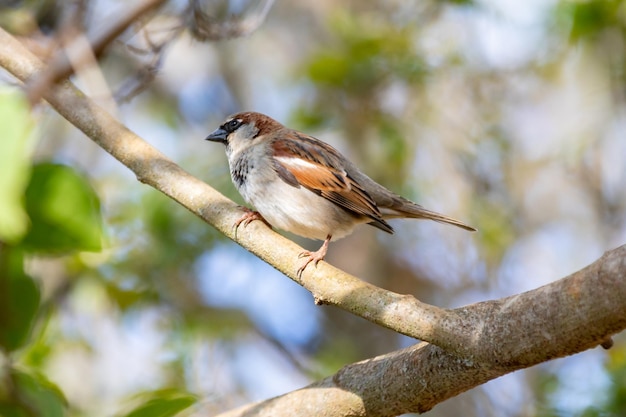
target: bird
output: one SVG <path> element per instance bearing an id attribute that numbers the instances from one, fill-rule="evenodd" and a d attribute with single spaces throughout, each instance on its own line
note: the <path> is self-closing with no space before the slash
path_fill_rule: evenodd
<path id="1" fill-rule="evenodd" d="M 450 224 L 472 232 L 477 229 L 458 220 L 427 209 L 389 190 L 369 177 L 332 146 L 312 136 L 287 127 L 270 117 L 259 112 L 241 112 L 230 116 L 214 131 L 207 136 L 206 140 L 225 144 L 231 178 L 238 191 L 247 203 L 253 206 L 255 211 L 244 207 L 244 214 L 234 224 L 235 229 L 243 223 L 244 227 L 254 220 L 261 220 L 270 226 L 310 239 L 322 240 L 324 244 L 316 251 L 303 251 L 299 256 L 303 261 L 296 272 L 299 277 L 310 263 L 316 265 L 325 258 L 330 242 L 346 236 L 361 224 L 368 224 L 391 234 L 395 231 L 386 220 L 398 218 L 427 219 Z"/>

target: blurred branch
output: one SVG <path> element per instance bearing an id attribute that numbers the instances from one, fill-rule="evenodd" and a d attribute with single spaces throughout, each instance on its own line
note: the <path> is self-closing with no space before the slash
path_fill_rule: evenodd
<path id="1" fill-rule="evenodd" d="M 187 173 L 96 105 L 67 80 L 42 92 L 43 97 L 64 117 L 136 174 L 138 179 L 164 193 L 232 239 L 310 291 L 318 304 L 331 304 L 378 324 L 412 337 L 430 342 L 345 367 L 335 375 L 301 390 L 226 414 L 230 417 L 248 415 L 309 415 L 311 410 L 325 410 L 324 415 L 390 416 L 413 411 L 421 412 L 454 395 L 506 373 L 558 357 L 573 354 L 601 344 L 607 345 L 611 335 L 626 328 L 626 245 L 608 253 L 592 265 L 564 279 L 526 293 L 449 310 L 422 303 L 412 296 L 396 294 L 368 284 L 325 263 L 306 269 L 300 278 L 296 274 L 301 247 L 267 228 L 262 222 L 254 222 L 234 235 L 233 224 L 242 214 L 237 205 L 206 184 Z M 44 64 L 8 33 L 0 29 L 0 65 L 22 81 L 28 80 L 44 70 Z"/>
<path id="2" fill-rule="evenodd" d="M 253 32 L 261 26 L 273 4 L 274 0 L 252 0 L 247 3 L 246 11 L 238 15 L 231 15 L 226 18 L 214 16 L 211 9 L 215 9 L 225 5 L 223 2 L 218 2 L 207 0 L 191 0 L 188 13 L 188 25 L 193 36 L 200 41 L 212 41 L 235 38 L 247 35 Z"/>
<path id="3" fill-rule="evenodd" d="M 43 92 L 58 81 L 67 78 L 73 73 L 73 69 L 98 57 L 102 54 L 108 45 L 113 41 L 141 16 L 157 7 L 161 5 L 165 0 L 143 0 L 130 6 L 127 12 L 122 14 L 116 15 L 112 22 L 101 30 L 87 42 L 79 44 L 78 49 L 75 53 L 76 58 L 70 61 L 62 49 L 60 50 L 48 61 L 46 70 L 38 73 L 33 79 L 28 81 L 27 86 L 27 90 L 29 98 L 32 103 L 36 102 L 43 96 Z M 70 22 L 72 31 L 75 31 L 75 22 Z"/>
<path id="4" fill-rule="evenodd" d="M 157 43 L 152 41 L 147 33 L 144 34 L 145 41 L 148 47 L 148 51 L 151 57 L 150 62 L 145 66 L 141 68 L 135 76 L 128 79 L 120 86 L 114 96 L 115 100 L 121 102 L 128 102 L 149 87 L 157 75 L 161 67 L 162 61 L 166 48 L 174 38 L 179 34 L 175 30 L 166 40 Z M 146 54 L 146 51 L 127 45 L 128 50 L 136 54 Z"/>

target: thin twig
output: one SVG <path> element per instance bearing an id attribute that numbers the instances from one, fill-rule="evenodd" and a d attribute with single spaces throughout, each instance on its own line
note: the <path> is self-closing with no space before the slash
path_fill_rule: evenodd
<path id="1" fill-rule="evenodd" d="M 234 38 L 248 35 L 258 29 L 264 22 L 275 0 L 251 0 L 250 3 L 254 3 L 251 8 L 240 15 L 232 15 L 225 18 L 218 18 L 210 15 L 206 9 L 209 2 L 201 0 L 191 0 L 187 13 L 188 17 L 187 22 L 193 37 L 200 41 L 214 41 Z"/>

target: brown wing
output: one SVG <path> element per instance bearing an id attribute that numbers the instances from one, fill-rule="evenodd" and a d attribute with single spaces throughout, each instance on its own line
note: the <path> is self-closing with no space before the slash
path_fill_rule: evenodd
<path id="1" fill-rule="evenodd" d="M 274 167 L 281 178 L 289 184 L 296 187 L 302 186 L 355 214 L 365 216 L 372 220 L 371 224 L 389 233 L 393 233 L 393 229 L 383 218 L 376 204 L 369 194 L 352 178 L 348 174 L 342 166 L 342 156 L 331 146 L 317 139 L 292 130 L 286 129 L 284 134 L 280 136 L 280 140 L 274 141 L 272 146 Z"/>

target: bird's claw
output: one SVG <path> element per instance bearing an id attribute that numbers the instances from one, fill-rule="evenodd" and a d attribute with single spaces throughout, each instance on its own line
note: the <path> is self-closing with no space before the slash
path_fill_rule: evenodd
<path id="1" fill-rule="evenodd" d="M 297 271 L 297 276 L 300 278 L 303 272 L 310 263 L 314 263 L 316 267 L 319 262 L 324 259 L 326 253 L 320 253 L 320 251 L 313 252 L 309 251 L 302 251 L 298 256 L 299 259 L 304 258 L 308 258 L 300 266 Z"/>
<path id="2" fill-rule="evenodd" d="M 233 226 L 235 234 L 235 238 L 238 229 L 241 224 L 245 227 L 254 220 L 258 220 L 262 221 L 271 229 L 272 227 L 262 215 L 258 212 L 242 206 L 241 208 L 245 213 L 235 222 Z"/>
<path id="3" fill-rule="evenodd" d="M 308 250 L 301 252 L 298 256 L 299 259 L 304 258 L 308 258 L 302 264 L 296 271 L 298 278 L 300 278 L 303 272 L 308 265 L 313 262 L 316 267 L 318 263 L 324 259 L 326 255 L 331 236 L 329 234 L 326 239 L 322 245 L 317 251 L 313 252 Z"/>

